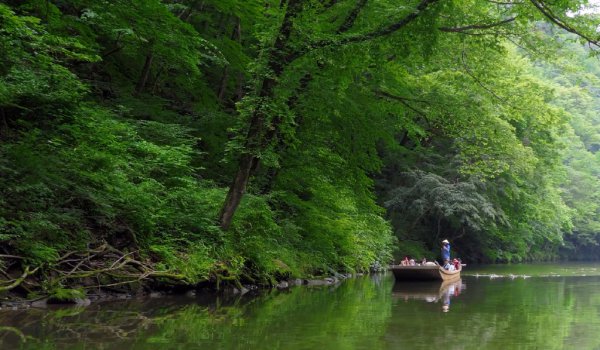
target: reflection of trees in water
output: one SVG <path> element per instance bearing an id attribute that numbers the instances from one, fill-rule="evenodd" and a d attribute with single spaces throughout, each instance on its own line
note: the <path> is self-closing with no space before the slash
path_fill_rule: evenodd
<path id="1" fill-rule="evenodd" d="M 376 273 L 369 275 L 372 282 L 378 286 L 381 286 L 385 280 L 386 274 L 382 273 Z"/>
<path id="2" fill-rule="evenodd" d="M 69 308 L 50 310 L 29 310 L 0 312 L 0 325 L 13 327 L 15 331 L 5 330 L 0 332 L 0 348 L 13 348 L 38 349 L 42 347 L 61 349 L 71 347 L 80 347 L 82 343 L 92 348 L 153 348 L 152 344 L 192 344 L 196 347 L 206 346 L 213 349 L 224 348 L 239 348 L 242 343 L 250 347 L 277 348 L 295 342 L 301 343 L 310 336 L 311 342 L 323 344 L 334 341 L 341 347 L 354 348 L 363 347 L 374 342 L 371 337 L 380 338 L 390 315 L 391 298 L 389 280 L 380 281 L 381 288 L 367 278 L 346 281 L 337 287 L 311 288 L 301 287 L 288 292 L 276 292 L 256 297 L 218 298 L 190 298 L 180 297 L 152 299 L 142 302 L 138 300 L 93 304 L 85 309 Z"/>
<path id="3" fill-rule="evenodd" d="M 117 301 L 94 304 L 86 308 L 82 307 L 59 307 L 46 310 L 40 309 L 35 309 L 0 312 L 0 325 L 12 325 L 0 327 L 0 348 L 14 348 L 20 345 L 26 348 L 34 348 L 49 340 L 56 344 L 74 344 L 84 342 L 88 344 L 118 342 L 125 343 L 145 332 L 155 332 L 160 325 L 178 319 L 187 313 L 192 313 L 196 316 L 194 322 L 204 319 L 216 322 L 229 318 L 237 312 L 230 312 L 241 304 L 241 298 L 233 299 L 213 298 L 212 302 L 205 299 L 196 300 L 202 304 L 182 303 L 182 298 L 172 298 L 153 299 L 142 302 L 138 300 L 133 301 Z"/>

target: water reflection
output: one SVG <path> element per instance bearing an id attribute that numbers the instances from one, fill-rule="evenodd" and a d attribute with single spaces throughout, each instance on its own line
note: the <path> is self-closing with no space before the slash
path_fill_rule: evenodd
<path id="1" fill-rule="evenodd" d="M 275 292 L 253 297 L 222 298 L 206 297 L 177 297 L 92 304 L 86 308 L 35 309 L 14 311 L 0 309 L 0 349 L 216 349 L 282 349 L 289 350 L 312 349 L 437 349 L 600 349 L 600 285 L 600 276 L 586 277 L 477 278 L 469 275 L 453 283 L 409 283 L 395 284 L 393 276 L 389 274 L 348 280 L 339 285 L 315 288 L 299 287 L 286 292 Z M 535 275 L 522 267 L 522 271 L 509 271 L 505 273 Z"/>
<path id="2" fill-rule="evenodd" d="M 405 301 L 412 300 L 423 300 L 430 303 L 441 303 L 441 311 L 446 312 L 450 311 L 451 298 L 459 296 L 466 288 L 466 284 L 460 279 L 455 281 L 428 281 L 406 282 L 395 282 L 392 293 L 395 300 L 401 300 Z"/>
<path id="3" fill-rule="evenodd" d="M 247 296 L 235 298 L 196 297 L 190 298 L 178 297 L 114 302 L 92 305 L 86 308 L 35 309 L 12 311 L 0 310 L 0 349 L 201 349 L 307 349 L 322 346 L 331 349 L 381 348 L 378 340 L 383 338 L 384 327 L 391 314 L 391 280 L 378 275 L 374 280 L 369 277 L 349 280 L 339 285 L 316 288 L 299 287 L 287 292 L 274 292 L 252 297 Z"/>

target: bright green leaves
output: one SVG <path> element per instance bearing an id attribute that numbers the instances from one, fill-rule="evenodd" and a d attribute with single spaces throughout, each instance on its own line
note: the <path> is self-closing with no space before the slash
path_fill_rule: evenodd
<path id="1" fill-rule="evenodd" d="M 135 76 L 135 93 L 148 92 L 154 93 L 161 88 L 169 91 L 171 96 L 177 90 L 181 94 L 194 95 L 188 90 L 194 90 L 203 85 L 198 81 L 202 76 L 201 67 L 214 64 L 219 65 L 226 63 L 225 59 L 216 47 L 202 37 L 192 25 L 183 21 L 174 14 L 165 3 L 157 0 L 150 1 L 82 1 L 75 4 L 79 10 L 79 17 L 76 24 L 71 25 L 66 20 L 64 30 L 77 31 L 83 36 L 87 36 L 91 30 L 96 37 L 94 44 L 101 46 L 100 52 L 105 62 L 112 65 L 108 70 L 112 76 Z M 127 89 L 132 87 L 120 87 Z"/>
<path id="2" fill-rule="evenodd" d="M 549 26 L 533 22 L 548 17 L 530 0 L 509 5 L 491 1 L 270 1 L 212 0 L 58 1 L 28 0 L 11 7 L 0 5 L 0 172 L 0 239 L 34 262 L 52 261 L 71 244 L 82 247 L 105 239 L 119 246 L 145 250 L 164 269 L 183 275 L 190 284 L 220 274 L 227 277 L 252 276 L 267 284 L 274 278 L 334 270 L 364 270 L 378 258 L 385 264 L 394 245 L 393 228 L 405 250 L 433 257 L 442 234 L 474 260 L 513 260 L 555 257 L 565 232 L 574 231 L 567 239 L 574 249 L 598 245 L 597 198 L 597 181 L 600 120 L 594 90 L 600 70 L 595 62 L 584 59 L 575 64 L 555 57 L 561 68 L 547 68 L 546 76 L 537 75 L 531 61 L 559 44 L 574 45 L 564 39 L 548 45 Z M 239 161 L 251 156 L 241 193 L 245 195 L 229 231 L 221 230 L 215 220 Z M 580 2 L 555 0 L 550 6 L 557 19 L 583 30 L 591 24 L 587 19 L 567 16 Z M 382 218 L 386 202 L 393 226 Z M 418 5 L 428 3 L 427 9 L 416 11 Z"/>
<path id="3" fill-rule="evenodd" d="M 64 38 L 50 34 L 40 25 L 38 18 L 17 16 L 5 5 L 0 4 L 0 106 L 7 108 L 15 113 L 20 113 L 47 108 L 47 112 L 56 112 L 56 108 L 74 104 L 81 98 L 85 90 L 84 86 L 70 71 L 59 63 L 72 60 L 85 61 L 94 61 L 96 57 L 88 53 L 76 40 Z"/>
<path id="4" fill-rule="evenodd" d="M 562 153 L 564 168 L 563 173 L 555 174 L 555 183 L 560 185 L 560 195 L 566 205 L 572 224 L 565 229 L 563 255 L 580 259 L 596 258 L 600 239 L 598 235 L 598 197 L 600 193 L 600 183 L 597 178 L 600 172 L 597 154 L 598 105 L 597 92 L 594 87 L 598 78 L 598 65 L 596 59 L 589 56 L 585 49 L 568 41 L 564 50 L 569 52 L 553 66 L 543 62 L 538 63 L 539 75 L 553 82 L 556 93 L 551 103 L 559 108 L 569 117 L 569 127 L 565 128 L 561 140 L 565 147 Z M 566 41 L 573 38 L 569 35 L 560 37 Z"/>

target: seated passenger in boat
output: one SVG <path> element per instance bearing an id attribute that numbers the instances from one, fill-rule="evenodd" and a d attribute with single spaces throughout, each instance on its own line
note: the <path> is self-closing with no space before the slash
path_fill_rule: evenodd
<path id="1" fill-rule="evenodd" d="M 450 263 L 450 261 L 446 259 L 445 258 L 443 268 L 449 271 L 454 271 L 456 270 L 454 265 Z"/>
<path id="2" fill-rule="evenodd" d="M 409 265 L 409 261 L 408 256 L 404 256 L 406 257 L 401 261 L 401 265 L 403 266 L 407 266 Z"/>
<path id="3" fill-rule="evenodd" d="M 409 261 L 409 265 L 411 266 L 415 266 L 416 264 L 415 260 L 411 258 Z"/>
<path id="4" fill-rule="evenodd" d="M 461 263 L 459 259 L 454 258 L 452 262 L 453 267 L 454 265 L 455 270 L 461 269 L 460 268 Z"/>
<path id="5" fill-rule="evenodd" d="M 420 265 L 423 266 L 436 266 L 436 263 L 432 261 L 427 261 L 426 257 L 422 258 Z"/>

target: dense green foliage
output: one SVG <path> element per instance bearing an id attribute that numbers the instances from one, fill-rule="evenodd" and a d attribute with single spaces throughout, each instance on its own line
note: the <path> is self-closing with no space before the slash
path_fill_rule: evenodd
<path id="1" fill-rule="evenodd" d="M 267 284 L 284 277 L 326 273 L 333 270 L 363 271 L 376 261 L 389 261 L 395 248 L 399 253 L 435 257 L 439 238 L 449 238 L 466 260 L 501 261 L 595 256 L 600 242 L 597 199 L 600 194 L 596 88 L 600 67 L 573 39 L 589 40 L 586 34 L 595 28 L 590 16 L 569 16 L 582 5 L 582 1 L 520 2 L 513 5 L 483 1 L 412 1 L 399 6 L 392 1 L 339 1 L 147 0 L 141 1 L 29 0 L 0 2 L 0 235 L 7 274 L 23 270 L 47 273 L 71 254 L 110 245 L 123 255 L 109 269 L 134 256 L 136 266 L 152 267 L 161 275 L 190 283 L 245 279 Z M 579 34 L 552 39 L 555 28 Z M 66 276 L 89 276 L 75 271 L 85 265 L 70 266 Z M 67 279 L 49 281 L 49 288 L 62 288 Z M 564 57 L 571 50 L 577 50 L 573 60 Z"/>

